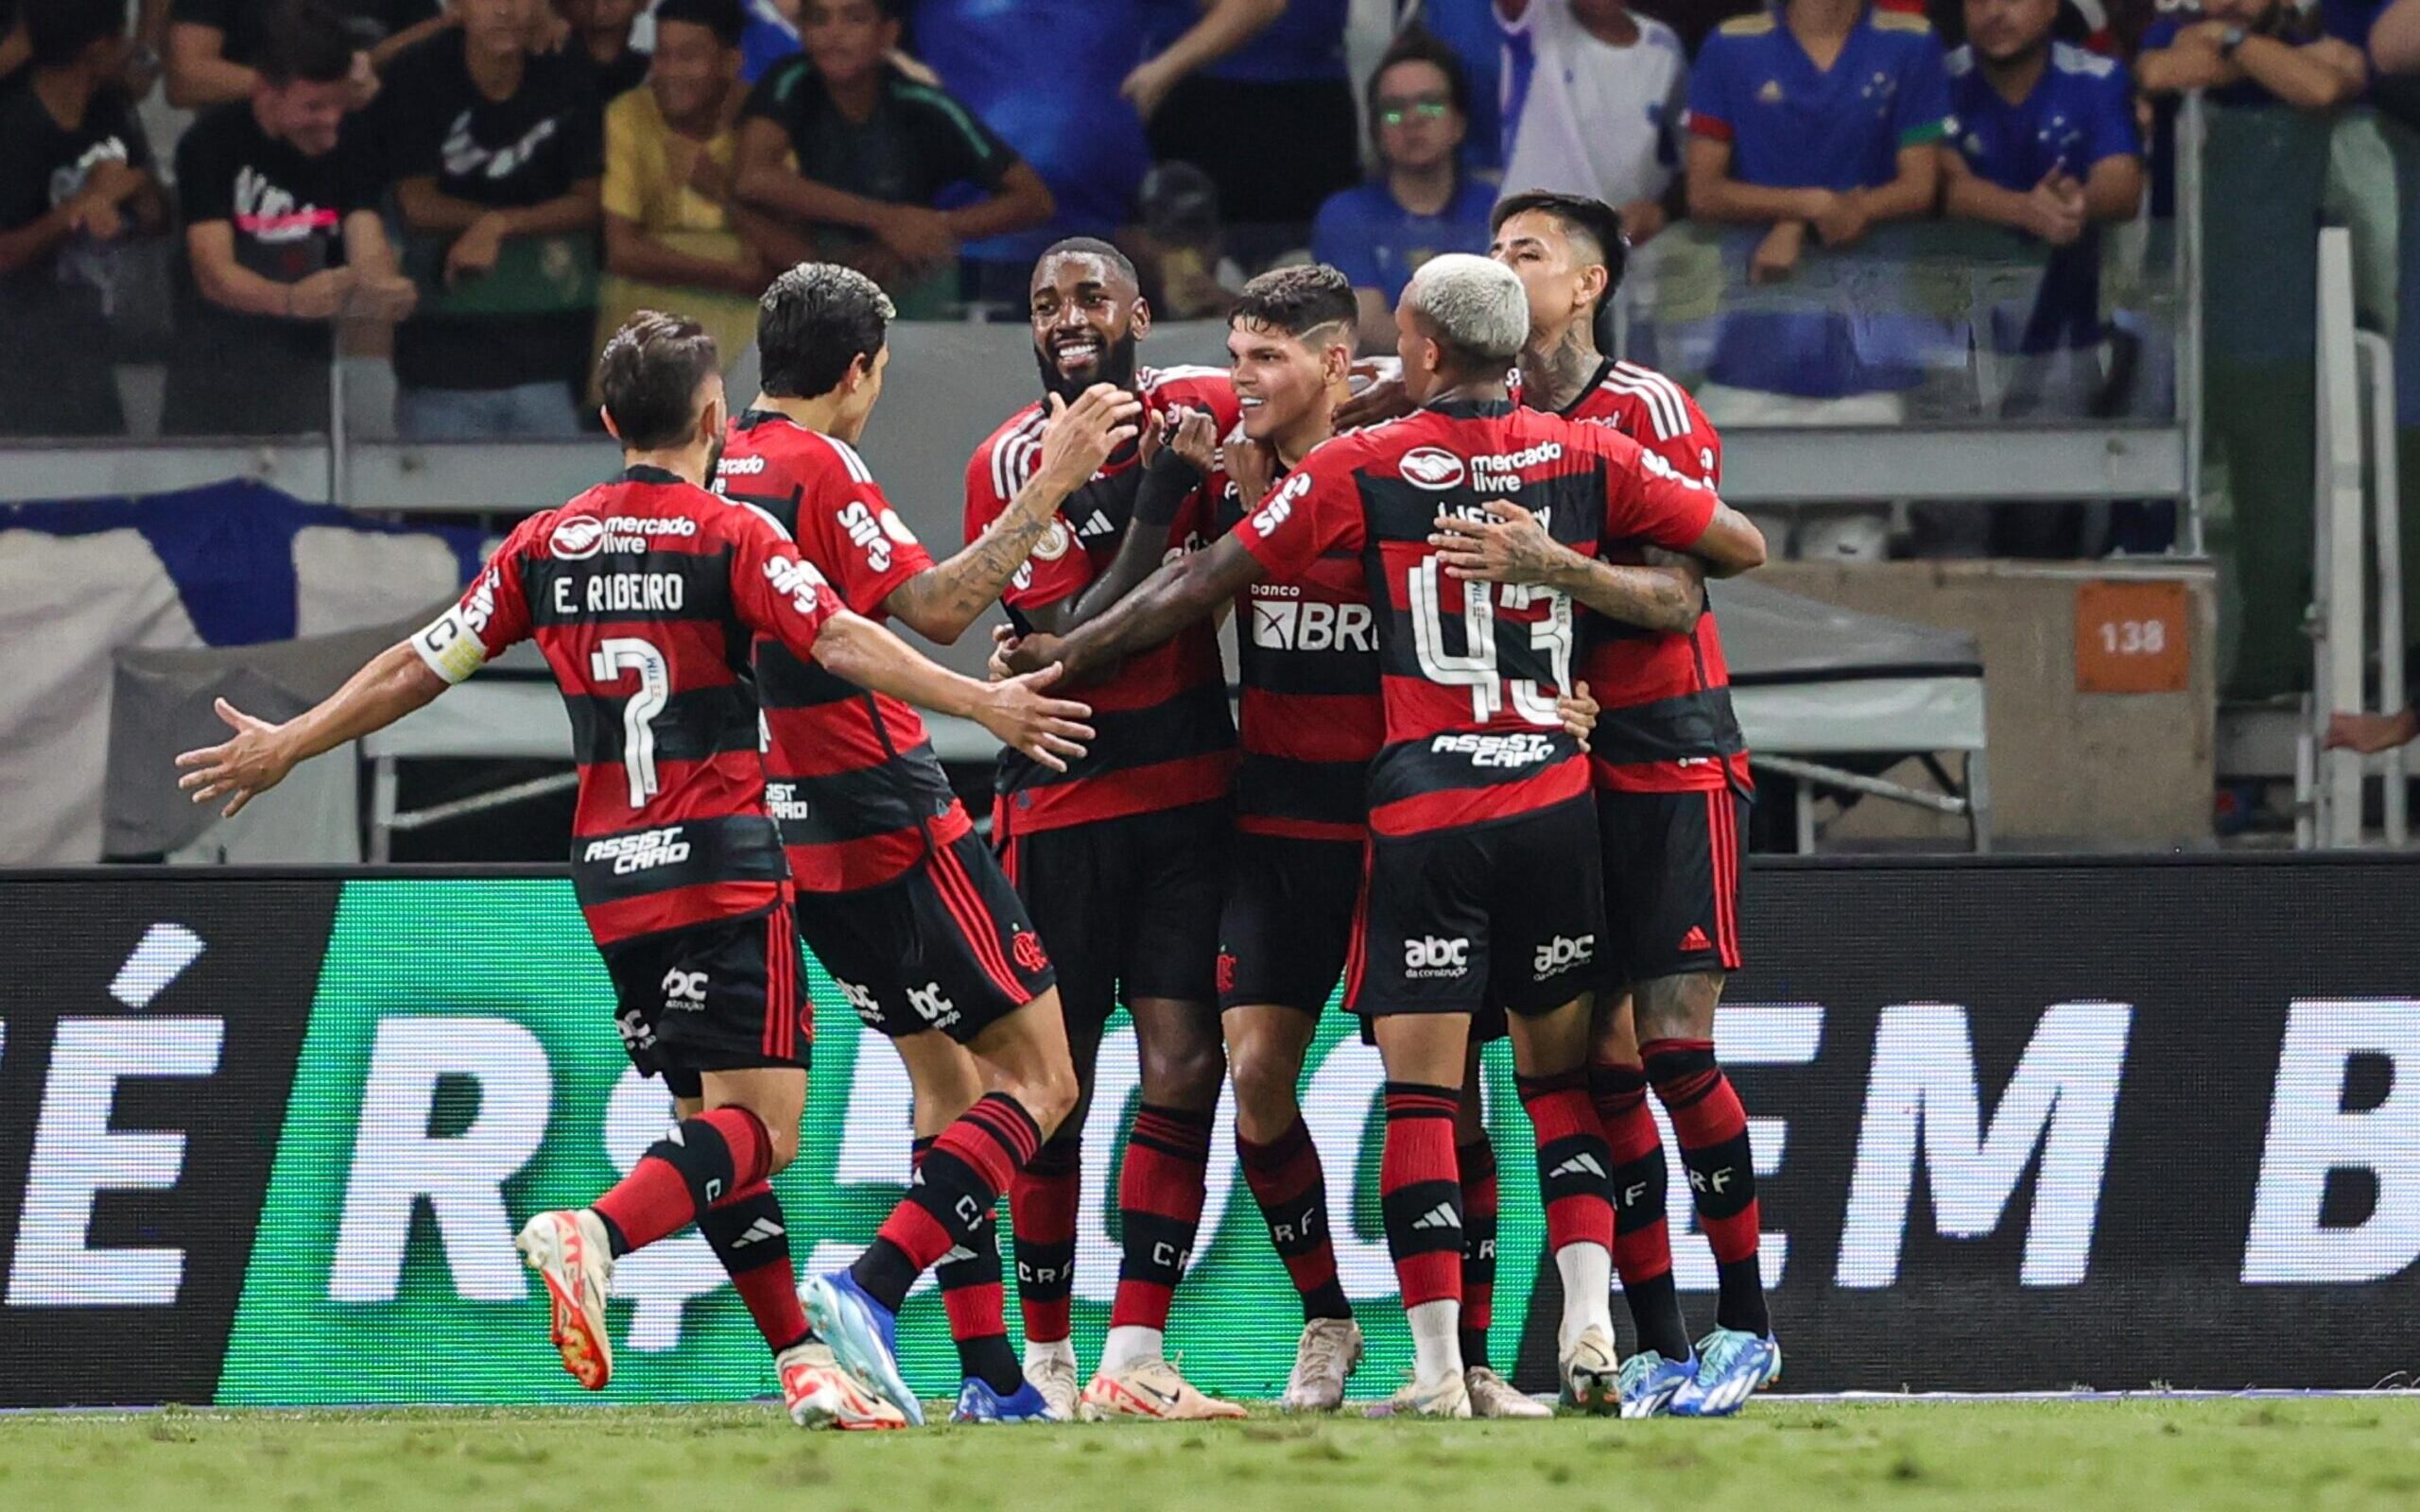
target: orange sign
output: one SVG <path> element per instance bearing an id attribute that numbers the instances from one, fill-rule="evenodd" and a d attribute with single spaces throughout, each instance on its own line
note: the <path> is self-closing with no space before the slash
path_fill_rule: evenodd
<path id="1" fill-rule="evenodd" d="M 2100 580 L 2079 585 L 2075 608 L 2075 662 L 2078 692 L 2099 694 L 2180 693 L 2187 690 L 2189 678 L 2188 603 L 2186 586 L 2179 582 Z"/>

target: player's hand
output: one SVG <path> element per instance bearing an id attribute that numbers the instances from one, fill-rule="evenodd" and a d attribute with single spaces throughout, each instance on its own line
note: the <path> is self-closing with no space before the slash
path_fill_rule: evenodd
<path id="1" fill-rule="evenodd" d="M 355 112 L 365 109 L 373 101 L 380 90 L 381 83 L 368 50 L 354 50 L 351 71 L 347 77 L 349 109 Z"/>
<path id="2" fill-rule="evenodd" d="M 1047 415 L 1042 438 L 1041 471 L 1049 473 L 1062 495 L 1081 487 L 1123 446 L 1136 439 L 1143 419 L 1141 399 L 1110 384 L 1093 384 L 1069 406 L 1057 394 L 1046 396 Z"/>
<path id="3" fill-rule="evenodd" d="M 505 223 L 500 216 L 490 214 L 482 215 L 458 236 L 448 250 L 443 270 L 445 284 L 451 286 L 465 279 L 484 276 L 493 271 L 498 260 L 506 235 Z"/>
<path id="4" fill-rule="evenodd" d="M 1143 121 L 1150 122 L 1182 77 L 1165 65 L 1163 55 L 1141 62 L 1129 73 L 1119 86 L 1120 96 L 1131 101 Z"/>
<path id="5" fill-rule="evenodd" d="M 1162 440 L 1198 472 L 1206 474 L 1218 464 L 1219 439 L 1215 418 L 1205 409 L 1181 405 L 1171 407 L 1164 416 L 1161 423 Z"/>
<path id="6" fill-rule="evenodd" d="M 1095 730 L 1083 722 L 1092 712 L 1084 703 L 1048 697 L 1042 692 L 1059 678 L 1062 668 L 1054 662 L 1035 671 L 987 686 L 990 697 L 977 714 L 977 721 L 1004 743 L 1051 770 L 1063 773 L 1068 760 L 1082 758 Z"/>
<path id="7" fill-rule="evenodd" d="M 1815 230 L 1824 245 L 1834 247 L 1848 245 L 1861 238 L 1870 228 L 1871 218 L 1862 194 L 1856 191 L 1833 194 L 1824 212 L 1813 219 Z"/>
<path id="8" fill-rule="evenodd" d="M 1751 284 L 1763 284 L 1786 281 L 1793 272 L 1804 251 L 1806 226 L 1801 221 L 1788 220 L 1776 223 L 1760 242 L 1752 255 L 1749 271 Z"/>
<path id="9" fill-rule="evenodd" d="M 242 713 L 222 697 L 214 701 L 216 713 L 236 734 L 221 745 L 182 752 L 174 761 L 184 772 L 178 783 L 194 803 L 207 802 L 226 794 L 233 795 L 222 811 L 222 817 L 233 818 L 256 796 L 279 784 L 296 764 L 283 738 L 284 728 Z"/>
<path id="10" fill-rule="evenodd" d="M 1586 683 L 1582 681 L 1576 684 L 1571 692 L 1557 697 L 1556 707 L 1565 731 L 1576 738 L 1582 751 L 1590 750 L 1590 737 L 1598 722 L 1601 708 L 1591 696 Z"/>
<path id="11" fill-rule="evenodd" d="M 1012 626 L 1001 625 L 993 627 L 994 647 L 987 661 L 987 673 L 990 681 L 1003 681 L 1015 674 L 1009 665 L 1009 659 L 1022 639 Z"/>
<path id="12" fill-rule="evenodd" d="M 1662 203 L 1654 199 L 1641 198 L 1624 204 L 1618 212 L 1624 237 L 1634 247 L 1648 241 L 1668 225 L 1668 216 Z"/>
<path id="13" fill-rule="evenodd" d="M 2331 715 L 2325 742 L 2325 749 L 2350 749 L 2362 754 L 2376 754 L 2412 741 L 2420 731 L 2420 713 L 2408 709 L 2395 714 L 2342 713 Z"/>
<path id="14" fill-rule="evenodd" d="M 1484 521 L 1444 514 L 1436 520 L 1437 530 L 1428 539 L 1448 576 L 1456 579 L 1536 585 L 1547 581 L 1564 551 L 1530 511 L 1501 500 L 1487 502 L 1482 507 L 1492 518 Z"/>
<path id="15" fill-rule="evenodd" d="M 287 308 L 294 318 L 313 321 L 333 319 L 343 314 L 351 302 L 358 277 L 351 268 L 329 268 L 309 275 L 289 286 Z"/>
<path id="16" fill-rule="evenodd" d="M 888 208 L 873 229 L 878 239 L 913 267 L 932 267 L 954 260 L 959 246 L 943 213 L 913 205 L 897 205 Z"/>
<path id="17" fill-rule="evenodd" d="M 1051 669 L 1055 676 L 1062 663 L 1063 637 L 1045 633 L 1034 633 L 1002 644 L 997 655 L 1008 676 L 1012 677 L 1035 674 L 1045 669 Z"/>
<path id="18" fill-rule="evenodd" d="M 1256 507 L 1275 480 L 1278 470 L 1274 450 L 1270 444 L 1239 437 L 1228 441 L 1223 448 L 1222 461 L 1228 476 L 1236 488 L 1236 496 L 1247 512 Z"/>
<path id="19" fill-rule="evenodd" d="M 1413 407 L 1398 372 L 1384 372 L 1376 363 L 1368 366 L 1371 380 L 1338 409 L 1334 421 L 1339 431 L 1375 423 L 1409 414 Z M 1357 362 L 1354 369 L 1357 375 L 1363 371 L 1364 363 Z"/>

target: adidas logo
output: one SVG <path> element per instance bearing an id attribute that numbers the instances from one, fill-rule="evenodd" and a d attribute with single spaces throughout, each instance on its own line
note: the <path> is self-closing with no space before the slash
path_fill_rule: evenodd
<path id="1" fill-rule="evenodd" d="M 766 1218 L 760 1217 L 752 1224 L 750 1228 L 734 1241 L 732 1247 L 735 1250 L 757 1243 L 783 1237 L 786 1233 L 785 1227 Z"/>
<path id="2" fill-rule="evenodd" d="M 1608 1175 L 1593 1155 L 1584 1152 L 1566 1159 L 1549 1173 L 1548 1179 L 1574 1175 L 1584 1175 L 1606 1180 Z"/>
<path id="3" fill-rule="evenodd" d="M 1462 1227 L 1460 1217 L 1449 1204 L 1441 1203 L 1411 1224 L 1413 1230 L 1445 1228 L 1459 1229 Z"/>
<path id="4" fill-rule="evenodd" d="M 1103 511 L 1097 509 L 1078 527 L 1077 535 L 1081 539 L 1111 533 L 1115 528 L 1114 524 Z"/>
<path id="5" fill-rule="evenodd" d="M 1693 924 L 1680 941 L 1679 949 L 1684 952 L 1702 952 L 1711 949 L 1711 943 L 1703 927 Z"/>
<path id="6" fill-rule="evenodd" d="M 970 1261 L 977 1258 L 975 1252 L 965 1246 L 955 1246 L 937 1262 L 935 1265 L 944 1265 L 955 1263 Z"/>

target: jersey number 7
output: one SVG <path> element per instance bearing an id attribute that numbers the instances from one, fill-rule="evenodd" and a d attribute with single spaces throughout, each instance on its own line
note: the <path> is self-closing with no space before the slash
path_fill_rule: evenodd
<path id="1" fill-rule="evenodd" d="M 601 684 L 618 681 L 626 673 L 635 675 L 639 688 L 627 701 L 624 712 L 625 738 L 623 760 L 628 780 L 631 808 L 640 809 L 660 791 L 652 720 L 665 710 L 670 694 L 669 667 L 661 650 L 643 638 L 614 637 L 603 640 L 592 653 L 590 670 L 592 681 Z"/>

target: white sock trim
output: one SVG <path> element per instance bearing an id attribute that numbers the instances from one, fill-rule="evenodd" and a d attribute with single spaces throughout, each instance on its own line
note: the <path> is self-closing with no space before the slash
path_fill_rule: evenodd
<path id="1" fill-rule="evenodd" d="M 1428 1387 L 1460 1378 L 1463 1368 L 1459 1341 L 1460 1302 L 1453 1299 L 1442 1299 L 1410 1306 L 1405 1311 L 1415 1349 L 1414 1373 L 1416 1383 Z"/>
<path id="2" fill-rule="evenodd" d="M 1569 1244 L 1555 1251 L 1555 1261 L 1563 1284 L 1564 1305 L 1558 1334 L 1558 1349 L 1565 1352 L 1591 1327 L 1600 1328 L 1611 1337 L 1610 1291 L 1612 1268 L 1609 1248 L 1590 1242 Z"/>
<path id="3" fill-rule="evenodd" d="M 1105 1340 L 1098 1369 L 1104 1373 L 1115 1372 L 1138 1362 L 1165 1357 L 1165 1337 L 1163 1330 L 1132 1325 L 1111 1327 Z"/>

